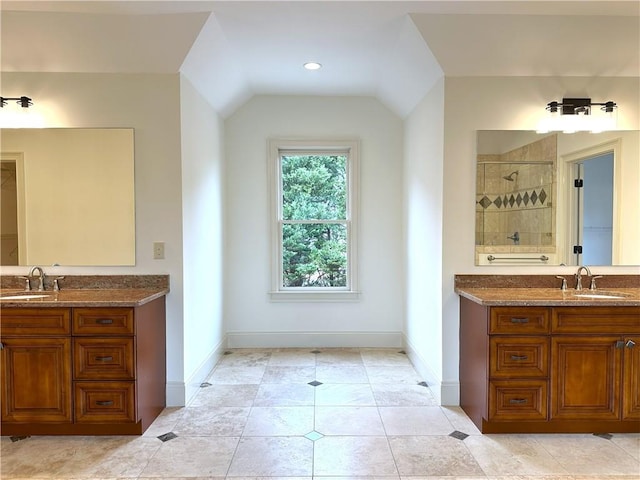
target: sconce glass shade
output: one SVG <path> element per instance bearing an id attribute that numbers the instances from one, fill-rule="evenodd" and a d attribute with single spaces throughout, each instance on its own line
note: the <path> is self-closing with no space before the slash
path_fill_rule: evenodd
<path id="1" fill-rule="evenodd" d="M 590 99 L 563 99 L 563 104 L 555 101 L 549 103 L 546 108 L 547 112 L 546 116 L 540 120 L 537 130 L 538 133 L 548 133 L 554 131 L 561 131 L 564 133 L 573 133 L 581 131 L 586 131 L 594 133 L 599 133 L 605 131 L 617 129 L 617 105 L 611 101 L 604 103 L 592 104 Z"/>

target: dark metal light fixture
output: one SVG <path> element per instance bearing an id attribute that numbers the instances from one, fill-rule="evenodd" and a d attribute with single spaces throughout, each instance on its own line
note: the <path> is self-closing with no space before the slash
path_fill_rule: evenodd
<path id="1" fill-rule="evenodd" d="M 14 101 L 23 108 L 27 108 L 33 105 L 32 99 L 25 96 L 19 97 L 0 97 L 0 107 L 6 106 L 8 101 Z"/>
<path id="2" fill-rule="evenodd" d="M 563 131 L 566 133 L 572 133 L 578 131 L 582 131 L 601 132 L 607 130 L 612 130 L 616 128 L 616 121 L 615 114 L 617 109 L 617 105 L 614 101 L 600 102 L 592 102 L 590 98 L 563 98 L 562 102 L 554 101 L 548 103 L 546 109 L 548 113 L 548 117 L 543 120 L 538 130 L 539 133 L 546 133 L 550 131 Z M 601 107 L 598 109 L 593 107 Z"/>

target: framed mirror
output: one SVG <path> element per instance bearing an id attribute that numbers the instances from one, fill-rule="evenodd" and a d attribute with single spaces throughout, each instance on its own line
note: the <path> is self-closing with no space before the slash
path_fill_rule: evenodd
<path id="1" fill-rule="evenodd" d="M 623 131 L 599 133 L 556 133 L 541 135 L 531 131 L 477 131 L 475 265 L 639 265 L 640 259 L 637 246 L 640 242 L 640 151 L 638 131 Z"/>
<path id="2" fill-rule="evenodd" d="M 51 265 L 88 266 L 135 265 L 134 129 L 91 129 L 60 128 L 56 129 L 0 129 L 1 163 L 1 265 Z"/>

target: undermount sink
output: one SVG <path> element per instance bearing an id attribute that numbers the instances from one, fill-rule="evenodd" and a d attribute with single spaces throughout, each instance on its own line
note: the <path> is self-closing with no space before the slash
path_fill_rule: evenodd
<path id="1" fill-rule="evenodd" d="M 575 297 L 602 299 L 618 299 L 625 298 L 631 296 L 628 294 L 619 292 L 603 291 L 590 291 L 582 293 L 574 293 Z"/>
<path id="2" fill-rule="evenodd" d="M 46 298 L 50 296 L 47 294 L 11 294 L 4 296 L 0 296 L 0 301 L 3 300 L 24 300 L 42 298 Z"/>

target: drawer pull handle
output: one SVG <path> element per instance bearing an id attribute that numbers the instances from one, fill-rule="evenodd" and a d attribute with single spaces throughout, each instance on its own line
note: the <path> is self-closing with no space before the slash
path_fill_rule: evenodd
<path id="1" fill-rule="evenodd" d="M 632 339 L 627 340 L 625 347 L 626 346 L 628 348 L 633 348 L 636 344 Z"/>
<path id="2" fill-rule="evenodd" d="M 521 361 L 529 359 L 527 355 L 511 355 L 511 360 L 517 361 Z"/>
<path id="3" fill-rule="evenodd" d="M 114 402 L 110 400 L 106 400 L 108 401 L 96 401 L 96 405 L 99 406 L 112 406 Z"/>
<path id="4" fill-rule="evenodd" d="M 527 399 L 519 398 L 515 399 L 510 399 L 509 402 L 511 404 L 525 404 L 527 403 Z"/>
<path id="5" fill-rule="evenodd" d="M 617 340 L 615 344 L 615 348 L 620 349 L 624 347 L 625 345 L 624 341 L 622 340 Z"/>
<path id="6" fill-rule="evenodd" d="M 524 324 L 529 322 L 529 318 L 525 317 L 512 317 L 511 319 L 511 323 L 518 324 Z"/>
<path id="7" fill-rule="evenodd" d="M 96 319 L 96 323 L 102 325 L 114 324 L 113 323 L 113 319 L 109 318 L 98 318 L 100 319 Z"/>
<path id="8" fill-rule="evenodd" d="M 113 361 L 113 357 L 111 356 L 98 356 L 100 357 L 95 357 L 96 362 L 97 361 L 101 361 L 108 362 Z"/>

